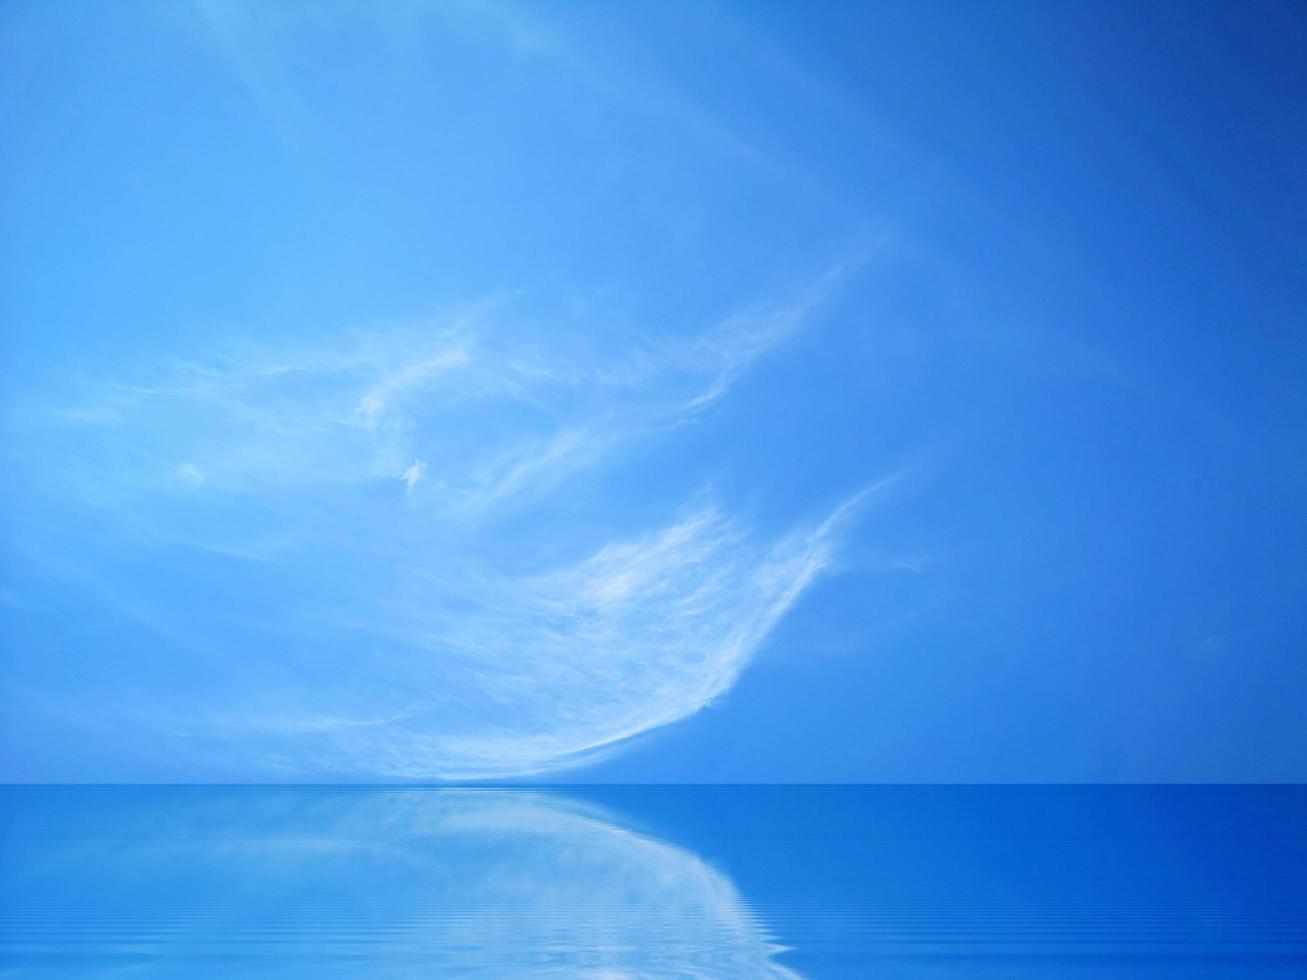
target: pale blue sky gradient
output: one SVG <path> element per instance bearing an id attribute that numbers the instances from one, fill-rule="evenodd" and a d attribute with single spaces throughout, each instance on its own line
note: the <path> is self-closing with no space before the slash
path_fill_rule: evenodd
<path id="1" fill-rule="evenodd" d="M 1290 781 L 1307 779 L 1307 333 L 1307 14 L 1296 4 L 774 4 L 206 3 L 6 4 L 0 15 L 0 313 L 3 329 L 3 604 L 0 777 L 11 781 L 520 779 L 634 781 Z"/>

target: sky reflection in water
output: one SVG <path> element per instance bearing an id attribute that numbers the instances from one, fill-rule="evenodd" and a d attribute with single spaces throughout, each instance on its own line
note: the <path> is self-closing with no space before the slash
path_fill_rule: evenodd
<path id="1" fill-rule="evenodd" d="M 558 790 L 271 787 L 49 787 L 0 789 L 3 806 L 1 975 L 226 976 L 909 977 L 1112 976 L 1302 976 L 1307 961 L 1307 790 L 1299 788 L 1141 787 L 607 787 Z"/>
<path id="2" fill-rule="evenodd" d="M 729 879 L 689 851 L 627 829 L 602 808 L 546 792 L 499 790 L 397 790 L 281 788 L 18 790 L 17 837 L 8 850 L 15 872 L 7 888 L 11 966 L 139 967 L 145 972 L 184 973 L 340 974 L 542 976 L 740 975 L 781 978 L 795 975 L 771 961 L 774 948 Z"/>

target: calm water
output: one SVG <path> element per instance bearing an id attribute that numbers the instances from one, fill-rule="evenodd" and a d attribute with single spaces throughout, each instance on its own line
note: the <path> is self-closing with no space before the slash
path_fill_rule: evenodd
<path id="1" fill-rule="evenodd" d="M 146 976 L 847 977 L 1307 976 L 1307 788 L 578 788 L 540 789 L 233 788 L 2 788 L 0 975 Z"/>

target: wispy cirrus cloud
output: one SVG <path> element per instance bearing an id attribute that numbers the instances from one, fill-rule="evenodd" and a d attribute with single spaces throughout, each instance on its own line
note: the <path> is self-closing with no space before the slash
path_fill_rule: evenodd
<path id="1" fill-rule="evenodd" d="M 836 265 L 783 303 L 759 304 L 730 314 L 697 335 L 650 341 L 617 352 L 569 351 L 497 317 L 494 304 L 482 304 L 409 325 L 354 330 L 317 344 L 271 350 L 255 347 L 179 362 L 148 381 L 95 386 L 82 404 L 60 405 L 55 413 L 69 422 L 129 433 L 140 465 L 110 474 L 144 489 L 165 490 L 202 483 L 226 493 L 258 493 L 280 488 L 393 480 L 415 490 L 420 478 L 430 511 L 456 520 L 553 488 L 570 476 L 599 464 L 625 444 L 694 421 L 757 361 L 810 324 L 846 272 Z"/>
<path id="2" fill-rule="evenodd" d="M 773 540 L 758 534 L 710 502 L 691 508 L 671 524 L 632 538 L 609 542 L 580 561 L 525 578 L 489 580 L 447 591 L 463 600 L 445 611 L 389 605 L 386 619 L 395 640 L 476 675 L 481 708 L 463 723 L 445 702 L 420 709 L 374 739 L 354 739 L 352 766 L 402 777 L 486 778 L 544 771 L 560 763 L 590 760 L 626 739 L 693 714 L 727 692 L 770 632 L 818 575 L 833 565 L 840 535 L 859 507 L 893 480 L 879 481 L 841 504 L 823 521 Z M 485 715 L 497 718 L 491 727 L 479 723 Z M 496 713 L 496 705 L 512 705 L 512 710 Z"/>
<path id="3" fill-rule="evenodd" d="M 627 739 L 693 714 L 728 691 L 780 618 L 833 562 L 848 519 L 887 482 L 871 485 L 819 521 L 780 533 L 760 531 L 693 487 L 678 489 L 679 511 L 655 529 L 609 520 L 571 543 L 548 507 L 551 499 L 590 483 L 586 475 L 620 463 L 622 447 L 674 434 L 702 420 L 751 367 L 813 321 L 844 273 L 834 268 L 787 301 L 738 310 L 699 334 L 650 341 L 595 356 L 591 344 L 545 343 L 489 306 L 459 311 L 418 325 L 353 331 L 319 344 L 244 351 L 177 363 L 144 382 L 112 384 L 45 421 L 84 452 L 61 463 L 72 476 L 58 488 L 111 525 L 148 530 L 153 573 L 186 572 L 196 551 L 263 566 L 257 578 L 287 595 L 270 608 L 240 568 L 214 566 L 228 598 L 221 615 L 174 606 L 174 615 L 219 645 L 254 648 L 228 658 L 209 656 L 220 681 L 138 699 L 135 722 L 175 736 L 196 750 L 294 778 L 314 774 L 460 779 L 532 774 L 593 759 Z M 532 525 L 507 565 L 491 545 L 504 518 Z"/>
<path id="4" fill-rule="evenodd" d="M 860 507 L 894 481 L 891 476 L 846 500 L 822 521 L 771 540 L 725 514 L 717 504 L 701 501 L 665 527 L 606 543 L 583 559 L 526 576 L 481 575 L 463 566 L 432 572 L 410 583 L 402 598 L 374 596 L 349 610 L 326 614 L 320 630 L 349 634 L 386 652 L 366 667 L 324 655 L 321 664 L 337 681 L 305 695 L 274 690 L 264 674 L 239 709 L 228 703 L 153 715 L 156 722 L 199 743 L 216 740 L 226 751 L 266 758 L 271 774 L 459 780 L 521 776 L 597 760 L 629 738 L 689 716 L 726 694 L 774 627 L 814 580 L 835 565 L 841 535 Z"/>

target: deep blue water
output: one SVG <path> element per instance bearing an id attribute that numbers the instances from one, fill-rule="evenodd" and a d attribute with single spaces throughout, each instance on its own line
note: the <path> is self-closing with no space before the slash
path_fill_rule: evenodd
<path id="1" fill-rule="evenodd" d="M 0 975 L 122 976 L 861 977 L 1307 977 L 1307 787 L 1186 787 L 578 787 L 527 790 L 276 787 L 2 788 Z"/>

